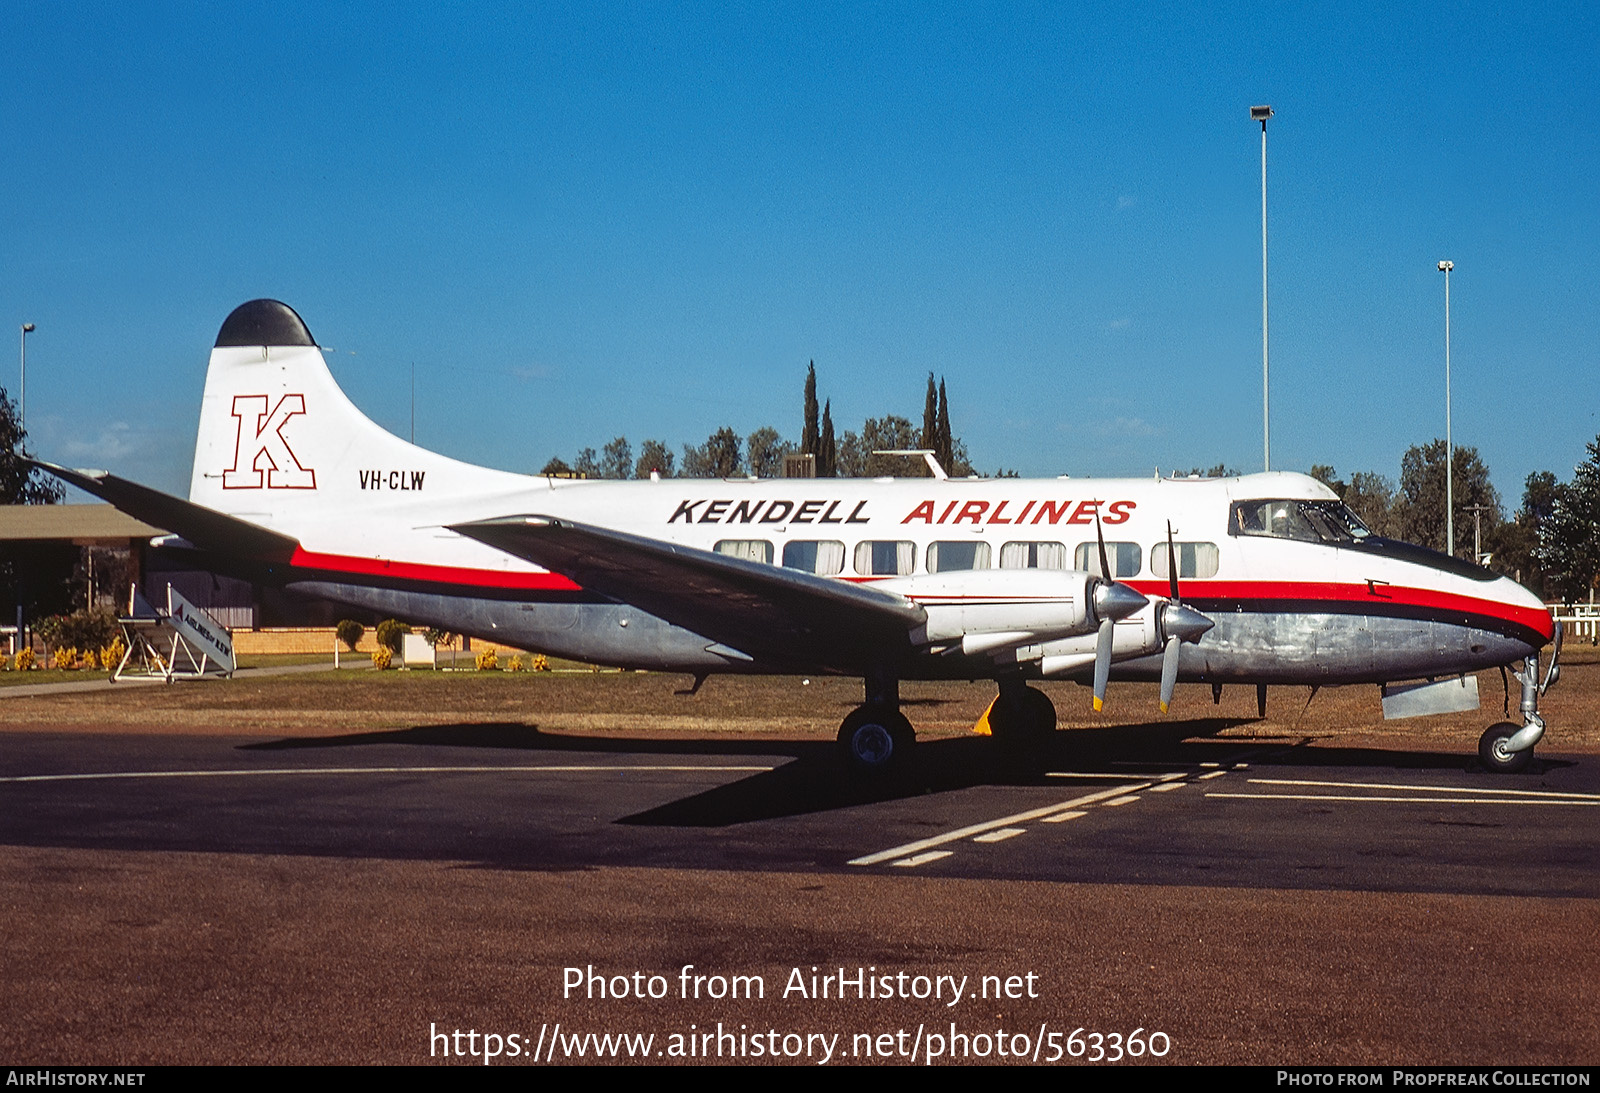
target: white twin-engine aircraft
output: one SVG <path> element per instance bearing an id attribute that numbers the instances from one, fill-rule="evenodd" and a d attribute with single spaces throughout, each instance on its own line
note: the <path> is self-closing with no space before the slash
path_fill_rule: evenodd
<path id="1" fill-rule="evenodd" d="M 1486 767 L 1519 771 L 1544 731 L 1537 699 L 1554 679 L 1560 632 L 1537 598 L 1507 578 L 1426 549 L 1372 535 L 1326 487 L 1303 475 L 1274 472 L 1226 479 L 977 480 L 936 478 L 592 481 L 525 476 L 465 464 L 405 443 L 367 419 L 338 388 L 303 320 L 285 304 L 261 299 L 240 306 L 224 321 L 209 363 L 189 500 L 167 496 L 101 471 L 47 470 L 174 534 L 165 544 L 200 552 L 202 565 L 418 623 L 590 662 L 705 675 L 718 672 L 837 673 L 864 678 L 865 702 L 842 722 L 839 743 L 852 766 L 877 771 L 901 763 L 915 738 L 897 694 L 901 679 L 995 679 L 1000 692 L 988 716 L 995 737 L 1026 744 L 1054 730 L 1055 708 L 1028 680 L 1071 677 L 1091 682 L 1098 710 L 1109 679 L 1159 679 L 1163 711 L 1178 680 L 1256 685 L 1263 705 L 1266 684 L 1386 684 L 1387 715 L 1477 708 L 1476 670 L 1512 665 L 1522 685 L 1521 722 L 1491 726 L 1479 746 Z M 1557 649 L 1541 681 L 1538 651 L 1554 638 Z"/>

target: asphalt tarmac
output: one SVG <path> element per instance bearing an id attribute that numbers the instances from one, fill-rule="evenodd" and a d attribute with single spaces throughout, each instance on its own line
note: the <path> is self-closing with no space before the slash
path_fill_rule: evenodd
<path id="1" fill-rule="evenodd" d="M 1600 758 L 1542 750 L 1526 775 L 1490 776 L 1456 751 L 1261 743 L 1221 738 L 1208 720 L 1059 734 L 1058 747 L 1021 762 L 972 737 L 929 741 L 905 777 L 880 785 L 840 777 L 827 741 L 616 739 L 484 721 L 373 732 L 245 735 L 10 731 L 0 758 L 0 892 L 8 928 L 0 956 L 0 1048 L 11 1062 L 125 1066 L 179 1062 L 553 1062 L 606 1059 L 766 1062 L 1114 1062 L 1419 1065 L 1596 1063 L 1600 1050 L 1595 984 L 1600 983 Z"/>

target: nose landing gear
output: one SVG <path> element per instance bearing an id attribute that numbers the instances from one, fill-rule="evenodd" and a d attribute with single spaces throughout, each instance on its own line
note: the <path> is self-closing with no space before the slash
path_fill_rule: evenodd
<path id="1" fill-rule="evenodd" d="M 1554 647 L 1550 662 L 1541 681 L 1537 653 L 1524 659 L 1522 670 L 1514 673 L 1522 687 L 1520 712 L 1523 720 L 1521 727 L 1511 722 L 1501 722 L 1489 727 L 1479 739 L 1479 755 L 1485 769 L 1497 773 L 1517 773 L 1525 769 L 1531 760 L 1534 746 L 1544 736 L 1545 724 L 1538 711 L 1538 699 L 1559 677 L 1558 664 L 1562 640 L 1562 629 L 1559 621 L 1555 624 Z"/>

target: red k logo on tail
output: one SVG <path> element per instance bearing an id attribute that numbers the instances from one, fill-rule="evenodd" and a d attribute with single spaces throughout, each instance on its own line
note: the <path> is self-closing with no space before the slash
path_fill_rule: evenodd
<path id="1" fill-rule="evenodd" d="M 231 413 L 238 420 L 235 456 L 232 467 L 223 472 L 224 489 L 316 489 L 314 471 L 302 466 L 282 434 L 282 429 L 291 417 L 305 414 L 304 397 L 299 394 L 285 394 L 269 412 L 267 395 L 235 396 Z"/>

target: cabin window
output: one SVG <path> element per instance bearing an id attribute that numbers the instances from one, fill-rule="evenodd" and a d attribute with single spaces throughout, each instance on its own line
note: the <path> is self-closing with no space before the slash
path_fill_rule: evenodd
<path id="1" fill-rule="evenodd" d="M 834 575 L 840 573 L 844 567 L 845 549 L 843 542 L 833 541 L 793 540 L 786 543 L 783 549 L 783 567 L 821 575 Z"/>
<path id="2" fill-rule="evenodd" d="M 1068 556 L 1065 544 L 1057 542 L 1008 542 L 1002 546 L 1000 556 L 1000 567 L 1004 569 L 1041 569 L 1064 570 L 1068 568 Z"/>
<path id="3" fill-rule="evenodd" d="M 1219 551 L 1216 544 L 1208 542 L 1174 542 L 1172 546 L 1178 565 L 1178 576 L 1182 579 L 1194 578 L 1203 579 L 1215 576 L 1219 567 Z M 1162 542 L 1153 546 L 1151 552 L 1151 568 L 1154 576 L 1161 579 L 1167 579 L 1169 575 L 1168 556 L 1168 543 Z"/>
<path id="4" fill-rule="evenodd" d="M 1107 556 L 1114 572 L 1111 576 L 1121 579 L 1137 576 L 1140 571 L 1142 562 L 1142 550 L 1136 542 L 1105 542 Z M 1074 556 L 1074 568 L 1103 576 L 1099 560 L 1099 545 L 1097 541 L 1077 544 Z"/>
<path id="5" fill-rule="evenodd" d="M 768 564 L 773 563 L 774 549 L 772 542 L 762 540 L 723 540 L 716 543 L 714 549 L 716 553 Z"/>
<path id="6" fill-rule="evenodd" d="M 872 576 L 885 576 L 906 575 L 913 572 L 915 560 L 915 543 L 908 541 L 865 541 L 857 544 L 854 554 L 855 569 L 858 574 Z"/>
<path id="7" fill-rule="evenodd" d="M 988 543 L 974 540 L 962 541 L 941 541 L 932 543 L 927 547 L 926 568 L 931 573 L 990 568 L 990 547 Z"/>

